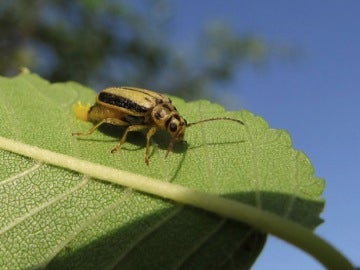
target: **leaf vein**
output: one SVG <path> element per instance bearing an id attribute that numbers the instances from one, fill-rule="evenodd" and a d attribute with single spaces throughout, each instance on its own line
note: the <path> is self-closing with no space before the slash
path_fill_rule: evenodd
<path id="1" fill-rule="evenodd" d="M 131 193 L 132 189 L 128 188 L 127 188 L 124 195 L 118 200 L 117 200 L 108 206 L 95 213 L 81 223 L 77 228 L 72 231 L 72 233 L 68 234 L 66 238 L 60 242 L 58 244 L 41 264 L 42 265 L 38 265 L 38 268 L 45 268 L 56 256 L 63 248 L 80 234 L 83 230 L 89 226 L 89 224 L 92 224 L 103 217 L 105 215 L 112 211 L 116 208 L 118 208 L 125 199 L 127 199 L 129 194 Z"/>
<path id="2" fill-rule="evenodd" d="M 9 177 L 0 182 L 0 186 L 3 185 L 4 185 L 12 181 L 14 181 L 30 174 L 40 168 L 43 164 L 41 162 L 37 162 L 35 165 L 30 168 L 15 175 Z"/>
<path id="3" fill-rule="evenodd" d="M 32 209 L 27 213 L 21 216 L 16 218 L 11 222 L 2 228 L 0 230 L 0 235 L 4 234 L 4 233 L 18 225 L 22 222 L 39 212 L 49 206 L 59 201 L 74 192 L 86 185 L 89 180 L 89 177 L 85 176 L 81 182 L 72 188 L 65 192 L 44 203 L 41 205 Z"/>

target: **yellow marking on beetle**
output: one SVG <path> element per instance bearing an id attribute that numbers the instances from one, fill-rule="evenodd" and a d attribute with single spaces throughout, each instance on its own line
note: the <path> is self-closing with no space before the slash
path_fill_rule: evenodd
<path id="1" fill-rule="evenodd" d="M 87 105 L 82 104 L 79 100 L 73 107 L 73 110 L 75 114 L 78 119 L 84 121 L 88 121 L 88 112 L 91 106 L 90 104 L 85 104 Z"/>

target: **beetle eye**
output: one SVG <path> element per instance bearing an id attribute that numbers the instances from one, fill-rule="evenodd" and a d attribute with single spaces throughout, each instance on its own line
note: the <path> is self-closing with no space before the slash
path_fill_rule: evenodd
<path id="1" fill-rule="evenodd" d="M 169 128 L 171 132 L 175 132 L 177 129 L 177 124 L 175 123 L 170 123 Z"/>

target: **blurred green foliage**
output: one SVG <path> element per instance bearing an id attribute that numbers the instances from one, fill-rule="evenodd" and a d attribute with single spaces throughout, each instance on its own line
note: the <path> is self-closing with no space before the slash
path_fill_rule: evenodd
<path id="1" fill-rule="evenodd" d="M 10 76 L 18 73 L 19 67 L 26 67 L 51 81 L 62 81 L 73 80 L 90 86 L 99 90 L 103 87 L 117 85 L 130 85 L 169 92 L 191 99 L 206 95 L 205 90 L 213 85 L 231 80 L 237 69 L 242 63 L 262 62 L 268 54 L 268 48 L 261 40 L 252 36 L 240 36 L 223 24 L 211 24 L 196 41 L 188 55 L 179 52 L 178 47 L 170 41 L 174 31 L 171 24 L 172 7 L 171 1 L 159 0 L 146 1 L 78 0 L 13 0 L 0 2 L 0 74 Z"/>

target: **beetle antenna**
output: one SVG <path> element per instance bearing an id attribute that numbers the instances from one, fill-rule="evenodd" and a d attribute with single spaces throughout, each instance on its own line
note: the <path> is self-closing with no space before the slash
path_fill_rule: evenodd
<path id="1" fill-rule="evenodd" d="M 226 117 L 217 117 L 215 118 L 210 118 L 206 119 L 191 123 L 187 124 L 187 127 L 197 124 L 211 121 L 222 120 L 226 120 L 233 121 L 239 123 L 243 125 L 245 125 L 244 122 L 238 119 Z"/>

